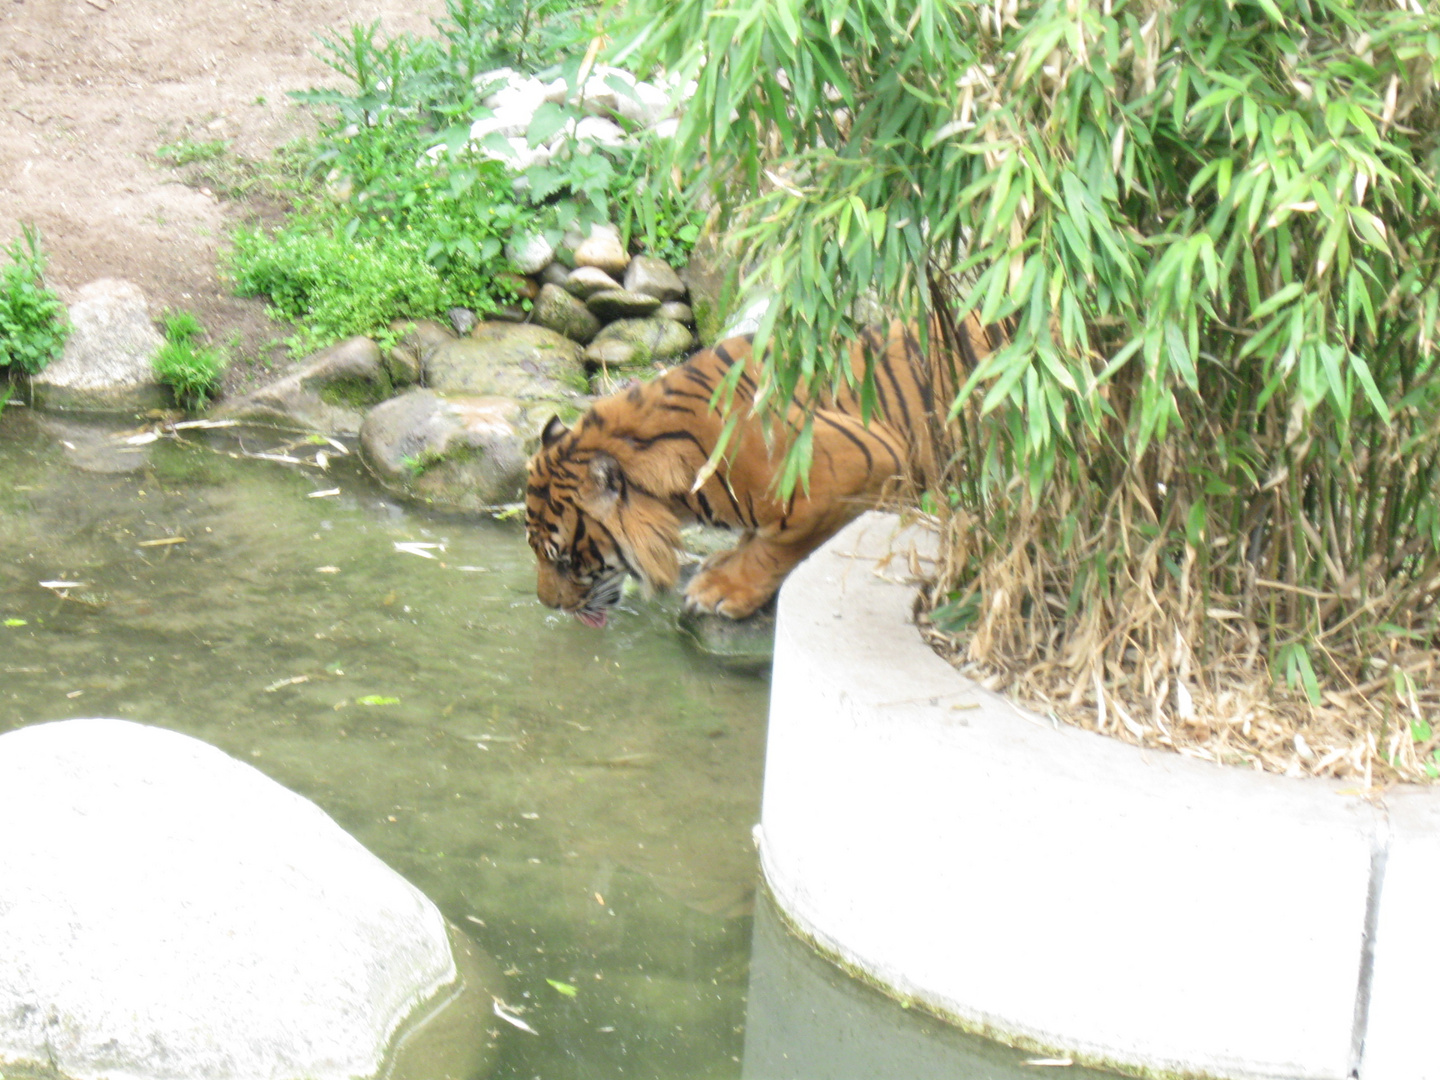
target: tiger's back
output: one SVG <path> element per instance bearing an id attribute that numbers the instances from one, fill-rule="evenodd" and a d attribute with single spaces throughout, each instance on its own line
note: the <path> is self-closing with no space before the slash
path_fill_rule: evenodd
<path id="1" fill-rule="evenodd" d="M 946 412 L 955 392 L 960 362 L 923 353 L 913 335 L 896 323 L 888 332 L 868 331 L 864 343 L 873 355 L 874 416 L 863 420 L 859 387 L 866 363 L 862 345 L 851 353 L 854 381 L 813 408 L 812 465 L 807 481 L 784 501 L 776 494 L 778 472 L 804 420 L 805 401 L 792 401 L 783 415 L 760 417 L 751 412 L 761 372 L 747 339 L 729 339 L 645 383 L 597 401 L 571 430 L 552 417 L 530 462 L 527 490 L 527 538 L 538 559 L 537 592 L 544 603 L 572 613 L 591 626 L 603 625 L 628 573 L 652 589 L 673 587 L 678 575 L 679 529 L 690 520 L 740 530 L 737 546 L 710 557 L 686 587 L 686 606 L 741 619 L 766 603 L 796 564 L 863 510 L 874 505 L 895 477 L 931 481 L 944 457 Z M 726 423 L 709 405 L 716 389 L 738 364 L 744 366 L 737 378 L 732 409 L 740 415 L 717 468 L 703 472 Z M 993 349 L 992 337 L 971 320 L 964 341 L 973 360 Z"/>

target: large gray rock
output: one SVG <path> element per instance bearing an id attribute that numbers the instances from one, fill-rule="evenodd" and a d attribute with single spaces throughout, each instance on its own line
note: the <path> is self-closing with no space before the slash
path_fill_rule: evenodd
<path id="1" fill-rule="evenodd" d="M 398 335 L 394 345 L 384 352 L 384 366 L 393 386 L 397 388 L 422 382 L 424 362 L 438 347 L 455 339 L 456 335 L 440 324 L 428 319 L 398 320 L 390 323 L 390 330 Z"/>
<path id="2" fill-rule="evenodd" d="M 664 302 L 682 300 L 686 294 L 686 287 L 676 271 L 665 261 L 654 257 L 641 255 L 632 259 L 625 273 L 623 287 L 627 290 L 653 296 Z"/>
<path id="3" fill-rule="evenodd" d="M 60 358 L 34 377 L 32 383 L 36 404 L 45 408 L 97 412 L 135 412 L 168 405 L 170 396 L 155 376 L 151 362 L 165 342 L 152 323 L 145 296 L 137 286 L 125 280 L 105 278 L 78 288 L 67 310 L 73 328 Z"/>
<path id="4" fill-rule="evenodd" d="M 425 385 L 439 392 L 506 397 L 524 402 L 541 401 L 561 402 L 576 401 L 587 390 L 579 345 L 552 330 L 540 326 L 489 321 L 478 324 L 470 337 L 442 345 L 429 356 L 425 366 Z"/>
<path id="5" fill-rule="evenodd" d="M 392 1035 L 414 1009 L 454 982 L 457 971 L 443 918 L 431 903 L 310 803 L 204 742 L 176 733 L 121 720 L 70 720 L 22 728 L 0 736 L 0 1031 L 0 1063 L 48 1067 L 77 1080 L 124 1077 L 134 1080 L 347 1080 L 377 1073 Z"/>
<path id="6" fill-rule="evenodd" d="M 629 256 L 621 242 L 618 229 L 608 224 L 594 224 L 574 249 L 574 261 L 577 267 L 584 266 L 596 267 L 613 276 L 623 275 L 629 262 Z"/>
<path id="7" fill-rule="evenodd" d="M 361 427 L 360 440 L 363 459 L 385 488 L 406 498 L 447 509 L 481 511 L 518 500 L 523 494 L 527 453 L 536 426 L 520 403 L 504 398 L 437 394 L 427 389 L 415 389 L 372 408 Z"/>
<path id="8" fill-rule="evenodd" d="M 662 317 L 620 319 L 610 323 L 602 329 L 591 344 L 591 351 L 605 346 L 610 342 L 619 342 L 631 348 L 630 363 L 635 364 L 667 363 L 688 355 L 695 347 L 694 335 L 682 324 L 663 318 Z"/>
<path id="9" fill-rule="evenodd" d="M 329 347 L 307 358 L 295 372 L 243 397 L 222 403 L 214 412 L 215 416 L 292 429 L 314 431 L 332 435 L 353 435 L 358 433 L 366 409 L 390 395 L 393 386 L 378 345 L 366 337 L 355 337 Z"/>
<path id="10" fill-rule="evenodd" d="M 619 282 L 598 267 L 580 266 L 569 272 L 561 284 L 571 294 L 582 300 L 601 292 L 618 290 L 622 288 Z"/>
<path id="11" fill-rule="evenodd" d="M 535 322 L 581 344 L 589 343 L 601 329 L 601 322 L 580 300 L 558 285 L 546 284 L 541 289 L 533 309 L 532 316 Z"/>

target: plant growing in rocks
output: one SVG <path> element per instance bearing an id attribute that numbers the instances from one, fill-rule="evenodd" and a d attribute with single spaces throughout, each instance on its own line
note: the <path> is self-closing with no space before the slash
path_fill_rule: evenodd
<path id="1" fill-rule="evenodd" d="M 171 388 L 177 402 L 184 408 L 194 411 L 202 410 L 218 391 L 226 364 L 226 356 L 220 348 L 202 344 L 200 339 L 205 335 L 204 328 L 192 312 L 166 312 L 162 320 L 165 342 L 152 360 L 157 380 Z"/>
<path id="2" fill-rule="evenodd" d="M 846 378 L 842 357 L 860 301 L 873 300 L 958 348 L 949 330 L 969 311 L 1007 327 L 1010 343 L 971 368 L 952 410 L 956 441 L 944 573 L 930 600 L 969 670 L 1092 727 L 1210 757 L 1314 774 L 1418 777 L 1433 758 L 1440 685 L 1440 376 L 1435 338 L 1440 321 L 1440 11 L 1432 4 L 1305 0 L 1182 0 L 976 5 L 950 0 L 766 3 L 754 0 L 641 1 L 627 49 L 699 82 L 681 129 L 684 156 L 704 160 L 749 281 L 777 296 L 759 337 L 770 342 L 771 398 L 783 404 L 800 385 Z"/>
<path id="3" fill-rule="evenodd" d="M 45 260 L 38 231 L 25 224 L 21 236 L 4 249 L 8 261 L 0 270 L 0 369 L 28 374 L 38 373 L 60 355 L 69 332 L 62 304 L 55 293 L 45 286 L 43 275 Z"/>
<path id="4" fill-rule="evenodd" d="M 498 63 L 530 63 L 575 80 L 589 64 L 577 47 L 589 6 L 563 0 L 518 0 L 490 5 L 473 0 L 446 0 L 446 17 L 435 21 L 436 37 L 382 39 L 377 25 L 356 26 L 321 40 L 321 58 L 352 84 L 344 90 L 311 90 L 294 96 L 323 115 L 309 165 L 320 184 L 289 223 L 273 235 L 254 228 L 237 232 L 229 263 L 239 293 L 266 296 L 298 329 L 289 342 L 296 351 L 316 348 L 350 334 L 378 334 L 394 318 L 441 317 L 449 308 L 467 308 L 482 318 L 515 301 L 507 276 L 506 242 L 517 234 L 543 233 L 556 245 L 566 230 L 613 218 L 628 235 L 672 259 L 683 255 L 698 233 L 698 217 L 675 185 L 667 148 L 654 140 L 623 140 L 604 145 L 579 140 L 541 158 L 532 149 L 583 122 L 580 109 L 548 102 L 536 112 L 521 150 L 496 134 L 476 134 L 493 113 L 484 100 L 505 85 L 505 70 L 487 78 Z"/>

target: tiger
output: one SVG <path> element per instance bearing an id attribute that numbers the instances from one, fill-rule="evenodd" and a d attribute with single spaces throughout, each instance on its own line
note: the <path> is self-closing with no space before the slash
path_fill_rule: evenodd
<path id="1" fill-rule="evenodd" d="M 527 466 L 526 533 L 537 562 L 537 598 L 592 628 L 604 628 L 629 575 L 639 579 L 647 594 L 674 587 L 680 572 L 680 528 L 698 522 L 740 531 L 737 544 L 706 559 L 684 588 L 685 608 L 739 620 L 764 607 L 794 567 L 860 513 L 875 505 L 898 477 L 923 485 L 935 478 L 946 443 L 944 430 L 960 364 L 971 367 L 998 346 L 998 331 L 972 316 L 951 335 L 959 351 L 923 353 L 914 333 L 901 322 L 864 330 L 848 358 L 856 381 L 814 403 L 809 480 L 781 499 L 776 480 L 804 419 L 807 401 L 793 398 L 783 418 L 752 410 L 761 373 L 750 337 L 730 337 L 657 376 L 595 401 L 571 428 L 552 415 Z M 726 421 L 711 405 L 716 387 L 739 364 L 731 409 L 741 416 L 715 468 L 701 477 Z M 874 411 L 866 424 L 858 390 L 867 350 L 873 358 Z"/>

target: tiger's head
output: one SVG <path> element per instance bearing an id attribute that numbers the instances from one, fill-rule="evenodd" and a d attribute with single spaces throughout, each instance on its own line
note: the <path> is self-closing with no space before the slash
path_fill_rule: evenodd
<path id="1" fill-rule="evenodd" d="M 526 520 L 527 540 L 537 559 L 537 594 L 542 603 L 572 614 L 592 629 L 606 626 L 609 610 L 619 602 L 626 574 L 636 575 L 648 591 L 670 588 L 678 577 L 679 520 L 664 495 L 648 489 L 634 474 L 646 472 L 633 439 L 627 438 L 615 418 L 608 419 L 596 406 L 571 429 L 553 416 L 542 433 L 541 447 L 527 463 Z"/>

